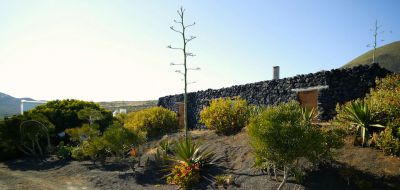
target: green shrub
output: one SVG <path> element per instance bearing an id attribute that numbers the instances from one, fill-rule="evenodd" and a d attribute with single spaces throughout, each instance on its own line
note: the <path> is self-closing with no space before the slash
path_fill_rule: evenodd
<path id="1" fill-rule="evenodd" d="M 91 126 L 88 124 L 83 124 L 81 127 L 73 128 L 66 129 L 65 132 L 69 137 L 69 140 L 76 144 L 79 144 L 84 141 L 88 139 L 96 137 L 100 135 L 99 126 L 95 124 Z"/>
<path id="2" fill-rule="evenodd" d="M 381 79 L 376 80 L 376 88 L 372 89 L 368 97 L 366 98 L 370 105 L 372 112 L 376 115 L 375 119 L 381 124 L 385 125 L 388 122 L 394 121 L 395 119 L 400 117 L 400 74 L 393 74 Z"/>
<path id="3" fill-rule="evenodd" d="M 69 137 L 69 139 L 77 146 L 72 149 L 71 156 L 74 159 L 79 160 L 83 160 L 89 158 L 95 161 L 100 158 L 104 158 L 106 152 L 104 143 L 100 136 L 101 134 L 99 130 L 98 131 L 99 126 L 95 124 L 91 126 L 88 124 L 83 124 L 82 127 L 66 129 L 65 132 Z"/>
<path id="4" fill-rule="evenodd" d="M 127 115 L 125 120 L 124 127 L 125 127 L 131 130 L 140 130 L 146 132 L 147 137 L 150 138 L 157 137 L 169 133 L 177 131 L 179 127 L 177 115 L 176 113 L 165 108 L 161 107 L 154 107 L 135 112 L 132 112 Z"/>
<path id="5" fill-rule="evenodd" d="M 57 147 L 56 150 L 56 156 L 60 159 L 65 160 L 71 158 L 73 147 L 64 145 L 64 143 L 62 140 Z"/>
<path id="6" fill-rule="evenodd" d="M 85 155 L 83 151 L 82 147 L 78 146 L 76 147 L 74 147 L 71 152 L 71 156 L 74 160 L 78 160 L 81 161 L 86 159 Z"/>
<path id="7" fill-rule="evenodd" d="M 52 151 L 51 141 L 50 137 L 54 134 L 54 126 L 49 121 L 46 116 L 41 114 L 25 113 L 27 114 L 14 116 L 10 118 L 5 118 L 5 119 L 0 126 L 0 133 L 1 141 L 0 146 L 5 147 L 0 150 L 2 157 L 7 158 L 13 158 L 20 155 L 24 154 L 30 156 L 42 156 Z"/>
<path id="8" fill-rule="evenodd" d="M 164 167 L 170 164 L 169 156 L 171 156 L 172 152 L 171 144 L 170 141 L 162 141 L 164 142 L 160 142 L 159 146 L 156 151 L 155 158 L 156 163 L 158 167 Z"/>
<path id="9" fill-rule="evenodd" d="M 146 138 L 144 132 L 138 130 L 134 131 L 123 127 L 121 125 L 115 124 L 107 129 L 103 134 L 102 138 L 105 142 L 106 149 L 107 151 L 115 156 L 121 157 L 125 157 L 127 152 L 133 148 L 131 147 L 136 147 L 145 142 Z"/>
<path id="10" fill-rule="evenodd" d="M 279 188 L 282 188 L 290 174 L 300 174 L 301 166 L 299 163 L 300 159 L 307 159 L 311 164 L 315 164 L 329 158 L 333 155 L 332 149 L 341 147 L 342 143 L 338 142 L 328 142 L 331 141 L 341 141 L 341 138 L 334 138 L 338 135 L 333 135 L 323 131 L 309 122 L 305 121 L 303 118 L 302 110 L 298 103 L 293 101 L 288 103 L 282 104 L 272 107 L 268 107 L 257 116 L 252 118 L 248 126 L 248 131 L 250 138 L 252 147 L 254 148 L 257 163 L 261 168 L 271 164 L 276 167 L 284 170 L 284 178 Z M 331 133 L 336 133 L 336 131 L 331 131 Z"/>
<path id="11" fill-rule="evenodd" d="M 56 100 L 47 102 L 46 104 L 40 105 L 27 112 L 42 114 L 46 116 L 50 122 L 54 124 L 56 133 L 64 132 L 65 129 L 69 128 L 73 128 L 82 126 L 82 124 L 87 123 L 87 118 L 78 118 L 78 112 L 85 109 L 89 109 L 98 111 L 102 114 L 102 119 L 98 120 L 97 123 L 100 127 L 100 129 L 104 129 L 112 123 L 113 118 L 111 112 L 104 109 L 100 107 L 98 103 L 77 100 L 69 99 L 64 100 Z"/>
<path id="12" fill-rule="evenodd" d="M 215 99 L 211 101 L 210 106 L 203 109 L 200 114 L 200 122 L 204 123 L 207 128 L 211 129 L 215 129 L 217 134 L 222 135 L 229 135 L 234 134 L 238 132 L 247 125 L 249 119 L 250 113 L 250 109 L 247 104 L 246 100 L 242 100 L 240 97 L 234 100 L 227 98 L 221 98 Z"/>
<path id="13" fill-rule="evenodd" d="M 381 149 L 382 149 L 385 154 L 385 155 L 389 155 L 400 156 L 400 141 L 399 139 L 395 137 L 393 129 L 394 128 L 390 126 L 385 129 L 385 130 L 381 132 L 379 138 L 377 142 L 377 147 Z"/>
<path id="14" fill-rule="evenodd" d="M 15 140 L 13 137 L 17 135 L 13 134 L 14 133 L 16 133 L 16 130 L 14 130 L 6 125 L 5 125 L 4 121 L 1 121 L 0 124 L 0 161 L 11 159 L 18 157 L 21 154 L 17 147 Z"/>
<path id="15" fill-rule="evenodd" d="M 107 156 L 114 156 L 120 158 L 126 158 L 129 152 L 132 148 L 141 144 L 145 142 L 145 136 L 144 132 L 137 130 L 132 130 L 125 128 L 117 122 L 106 129 L 102 135 L 97 129 L 92 126 L 85 124 L 80 128 L 75 128 L 66 130 L 67 134 L 70 135 L 70 139 L 77 143 L 77 147 L 72 150 L 72 158 L 79 160 L 82 160 L 89 157 L 93 161 L 104 161 Z"/>
<path id="16" fill-rule="evenodd" d="M 103 138 L 99 137 L 96 137 L 83 141 L 81 145 L 83 154 L 85 157 L 89 157 L 93 162 L 98 161 L 104 162 L 107 155 L 106 148 L 106 143 Z"/>

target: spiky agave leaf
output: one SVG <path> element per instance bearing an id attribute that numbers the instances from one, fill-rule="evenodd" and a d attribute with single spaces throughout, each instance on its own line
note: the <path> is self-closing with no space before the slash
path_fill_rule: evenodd
<path id="1" fill-rule="evenodd" d="M 311 122 L 315 119 L 317 118 L 318 114 L 318 113 L 315 108 L 310 109 L 303 107 L 302 109 L 301 107 L 301 111 L 302 117 L 304 122 L 310 123 Z"/>
<path id="2" fill-rule="evenodd" d="M 174 156 L 170 157 L 169 156 L 169 160 L 176 162 L 184 162 L 190 164 L 199 164 L 202 166 L 210 164 L 215 160 L 215 154 L 213 151 L 206 149 L 208 148 L 203 146 L 199 143 L 194 142 L 189 138 L 185 139 L 183 139 L 176 142 L 175 147 L 173 150 Z"/>
<path id="3" fill-rule="evenodd" d="M 369 107 L 367 103 L 363 101 L 358 100 L 351 102 L 349 105 L 344 108 L 345 114 L 341 119 L 342 119 L 356 126 L 356 132 L 360 131 L 362 140 L 363 147 L 366 143 L 368 137 L 368 133 L 369 129 L 373 127 L 384 128 L 384 126 L 377 124 L 372 124 L 373 120 L 373 116 Z"/>

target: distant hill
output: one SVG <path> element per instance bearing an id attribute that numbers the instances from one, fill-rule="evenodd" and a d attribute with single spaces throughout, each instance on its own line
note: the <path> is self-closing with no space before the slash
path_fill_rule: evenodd
<path id="1" fill-rule="evenodd" d="M 98 102 L 100 105 L 101 106 L 108 110 L 112 111 L 122 109 L 126 109 L 128 113 L 129 112 L 135 111 L 147 108 L 152 107 L 157 105 L 157 100 L 151 100 L 147 101 L 121 101 L 103 102 Z"/>
<path id="2" fill-rule="evenodd" d="M 6 116 L 10 116 L 15 115 L 20 113 L 20 106 L 21 100 L 29 100 L 31 101 L 35 99 L 29 98 L 16 98 L 6 94 L 0 92 L 0 119 L 1 119 Z M 33 108 L 35 105 L 26 104 L 24 110 L 27 110 Z"/>
<path id="3" fill-rule="evenodd" d="M 380 66 L 394 72 L 400 73 L 400 41 L 398 41 L 380 47 L 376 49 L 375 62 L 379 63 Z M 356 58 L 343 66 L 344 68 L 351 67 L 359 65 L 372 64 L 372 60 L 373 50 L 371 50 Z"/>

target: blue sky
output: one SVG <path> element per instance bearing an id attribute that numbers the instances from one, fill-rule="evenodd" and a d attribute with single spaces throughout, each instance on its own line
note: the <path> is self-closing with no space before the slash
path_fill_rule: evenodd
<path id="1" fill-rule="evenodd" d="M 12 1 L 0 0 L 0 91 L 18 97 L 28 97 L 47 100 L 69 98 L 97 101 L 124 100 L 139 100 L 156 99 L 161 96 L 183 92 L 179 75 L 174 72 L 178 68 L 169 66 L 170 62 L 181 63 L 181 53 L 165 48 L 170 44 L 174 46 L 181 46 L 179 36 L 169 29 L 177 15 L 176 10 L 182 5 L 186 10 L 186 22 L 197 22 L 188 32 L 198 37 L 188 46 L 197 56 L 188 60 L 192 67 L 201 67 L 201 71 L 189 73 L 190 81 L 198 82 L 188 87 L 190 91 L 212 88 L 218 88 L 272 79 L 272 66 L 279 65 L 281 69 L 281 76 L 286 77 L 337 68 L 368 50 L 366 45 L 373 41 L 372 34 L 369 30 L 377 19 L 385 33 L 380 36 L 385 40 L 381 45 L 400 40 L 400 1 L 393 0 L 323 1 L 318 0 L 244 1 L 235 0 L 169 1 L 162 0 L 146 1 L 118 0 L 111 1 L 101 0 L 70 0 L 66 1 L 38 0 L 18 0 Z"/>

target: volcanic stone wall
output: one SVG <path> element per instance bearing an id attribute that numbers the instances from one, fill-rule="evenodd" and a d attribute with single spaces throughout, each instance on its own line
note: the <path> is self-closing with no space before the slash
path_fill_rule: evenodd
<path id="1" fill-rule="evenodd" d="M 331 119 L 335 114 L 335 108 L 337 103 L 341 103 L 358 98 L 362 98 L 369 92 L 370 88 L 375 86 L 375 79 L 383 77 L 391 72 L 378 66 L 378 64 L 374 64 L 370 66 L 361 66 L 345 69 L 336 69 L 329 71 L 324 71 L 303 75 L 298 75 L 293 77 L 275 80 L 264 81 L 214 90 L 210 89 L 196 92 L 188 93 L 188 124 L 190 128 L 200 127 L 201 126 L 198 122 L 200 117 L 200 111 L 205 107 L 209 105 L 209 101 L 216 98 L 240 96 L 242 98 L 247 100 L 249 104 L 260 105 L 273 105 L 294 100 L 298 100 L 297 92 L 292 91 L 292 89 L 313 87 L 318 86 L 328 86 L 328 88 L 319 91 L 318 100 L 318 110 L 320 113 L 320 120 L 326 120 Z M 178 113 L 178 107 L 177 102 L 183 102 L 183 93 L 176 95 L 172 95 L 159 98 L 158 105 L 174 111 Z"/>

